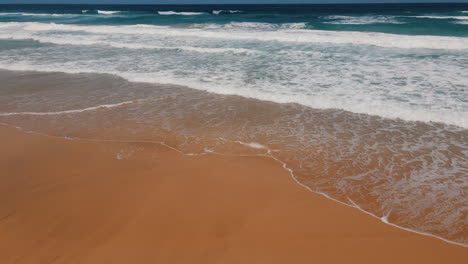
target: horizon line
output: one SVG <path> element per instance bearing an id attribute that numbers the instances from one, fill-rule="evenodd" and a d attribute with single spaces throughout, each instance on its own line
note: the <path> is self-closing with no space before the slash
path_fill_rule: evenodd
<path id="1" fill-rule="evenodd" d="M 442 0 L 439 2 L 409 2 L 403 3 L 391 2 L 365 3 L 367 2 L 347 3 L 294 3 L 238 3 L 240 4 L 232 3 L 224 3 L 220 4 L 216 3 L 192 3 L 194 4 L 186 3 L 176 3 L 172 4 L 152 3 L 108 3 L 101 4 L 89 3 L 0 3 L 0 5 L 193 5 L 254 5 L 375 5 L 388 4 L 403 5 L 426 4 L 468 4 L 468 2 L 447 2 Z"/>

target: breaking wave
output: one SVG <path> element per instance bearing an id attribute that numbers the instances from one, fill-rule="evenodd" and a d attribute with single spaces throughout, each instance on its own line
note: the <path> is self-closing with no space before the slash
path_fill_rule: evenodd
<path id="1" fill-rule="evenodd" d="M 157 13 L 160 15 L 184 15 L 188 16 L 199 15 L 207 14 L 208 13 L 200 12 L 183 12 L 167 11 L 158 11 Z"/>

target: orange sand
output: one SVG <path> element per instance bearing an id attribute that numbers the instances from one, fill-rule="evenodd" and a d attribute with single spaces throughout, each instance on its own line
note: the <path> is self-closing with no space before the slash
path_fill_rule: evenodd
<path id="1" fill-rule="evenodd" d="M 185 156 L 157 144 L 105 143 L 60 139 L 25 133 L 12 128 L 0 127 L 0 263 L 100 263 L 204 263 L 379 263 L 468 263 L 468 248 L 451 244 L 432 238 L 404 231 L 385 224 L 357 210 L 337 203 L 306 190 L 295 183 L 281 166 L 273 160 L 259 157 L 229 157 L 213 155 L 197 156 Z M 121 153 L 122 159 L 116 159 L 116 153 Z"/>

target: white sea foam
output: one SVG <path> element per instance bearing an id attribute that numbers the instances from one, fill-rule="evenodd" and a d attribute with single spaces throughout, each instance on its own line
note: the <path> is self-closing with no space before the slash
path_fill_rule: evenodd
<path id="1" fill-rule="evenodd" d="M 158 11 L 158 14 L 161 15 L 184 15 L 188 16 L 199 15 L 207 14 L 203 12 L 183 12 L 167 11 Z"/>
<path id="2" fill-rule="evenodd" d="M 324 19 L 331 20 L 333 21 L 324 22 L 322 23 L 331 24 L 344 24 L 357 25 L 374 24 L 378 23 L 395 24 L 401 24 L 404 22 L 397 21 L 394 16 L 362 16 L 358 17 L 354 16 L 340 16 L 334 15 L 336 16 L 328 16 Z"/>
<path id="3" fill-rule="evenodd" d="M 223 26 L 215 25 L 210 25 L 209 29 L 210 28 L 217 29 L 215 28 L 222 29 L 227 29 L 250 30 L 269 30 L 267 31 L 282 29 L 280 30 L 295 29 L 302 29 L 306 28 L 306 23 L 303 22 L 299 23 L 288 23 L 276 24 L 256 22 L 232 22 Z"/>
<path id="4" fill-rule="evenodd" d="M 12 15 L 19 16 L 52 16 L 56 17 L 61 16 L 72 16 L 75 14 L 57 14 L 39 13 L 16 13 L 12 12 L 14 13 L 0 13 L 0 16 L 8 16 Z"/>
<path id="5" fill-rule="evenodd" d="M 240 83 L 237 80 L 233 83 L 221 75 L 221 83 L 202 80 L 197 82 L 197 74 L 192 75 L 185 77 L 174 76 L 173 72 L 169 71 L 142 73 L 123 72 L 109 69 L 109 65 L 96 64 L 85 68 L 78 65 L 74 66 L 70 64 L 66 65 L 47 65 L 19 64 L 6 61 L 5 63 L 0 63 L 0 68 L 11 70 L 16 70 L 29 71 L 33 70 L 56 72 L 58 71 L 70 73 L 105 73 L 118 75 L 128 80 L 138 82 L 158 83 L 177 84 L 220 94 L 230 94 L 270 101 L 281 103 L 297 103 L 315 108 L 323 109 L 338 108 L 357 113 L 363 113 L 380 116 L 393 119 L 398 118 L 410 121 L 439 122 L 456 125 L 461 127 L 468 128 L 468 113 L 466 109 L 464 111 L 463 103 L 455 108 L 460 108 L 456 112 L 452 109 L 431 109 L 423 107 L 417 105 L 413 106 L 402 104 L 397 101 L 384 101 L 381 99 L 376 99 L 373 91 L 368 92 L 362 87 L 357 86 L 348 92 L 342 90 L 344 98 L 337 100 L 335 92 L 327 92 L 322 95 L 309 95 L 291 92 L 289 87 L 286 91 L 283 86 L 266 82 L 257 84 L 255 89 L 248 85 Z M 431 104 L 438 106 L 439 102 L 435 101 Z M 352 81 L 347 86 L 355 86 Z M 263 91 L 266 87 L 271 87 L 268 91 Z M 203 71 L 201 76 L 207 76 Z M 448 100 L 439 100 L 443 102 Z"/>
<path id="6" fill-rule="evenodd" d="M 220 94 L 239 95 L 245 97 L 281 103 L 297 103 L 319 109 L 344 109 L 356 113 L 361 113 L 373 115 L 394 119 L 401 119 L 409 121 L 439 122 L 456 125 L 461 127 L 468 128 L 468 111 L 462 110 L 464 106 L 458 106 L 460 109 L 456 112 L 452 110 L 444 109 L 431 110 L 414 106 L 410 106 L 394 102 L 389 102 L 381 100 L 373 99 L 371 95 L 366 95 L 361 91 L 355 90 L 355 95 L 336 100 L 334 96 L 328 95 L 316 95 L 312 96 L 300 94 L 292 94 L 281 92 L 281 87 L 276 87 L 271 91 L 261 91 L 265 86 L 273 84 L 258 84 L 262 88 L 258 90 L 251 87 L 243 87 L 227 82 L 223 84 L 196 81 L 189 78 L 185 79 L 174 77 L 169 75 L 143 74 L 115 72 L 107 72 L 121 76 L 128 80 L 137 82 L 160 83 L 174 84 L 186 86 L 206 91 Z"/>
<path id="7" fill-rule="evenodd" d="M 238 10 L 213 10 L 212 13 L 216 15 L 223 14 L 228 14 L 241 13 L 244 11 Z"/>
<path id="8" fill-rule="evenodd" d="M 241 48 L 211 48 L 203 47 L 181 46 L 160 46 L 149 43 L 136 43 L 120 42 L 98 39 L 100 38 L 93 38 L 89 36 L 81 38 L 68 38 L 52 36 L 43 36 L 39 35 L 37 36 L 23 32 L 20 34 L 4 34 L 0 33 L 0 39 L 4 39 L 25 40 L 29 39 L 44 43 L 49 43 L 63 45 L 103 45 L 117 48 L 136 49 L 134 50 L 144 49 L 167 50 L 178 50 L 190 52 L 209 53 L 224 53 L 247 54 L 255 54 L 261 52 L 256 50 Z"/>
<path id="9" fill-rule="evenodd" d="M 438 19 L 453 19 L 464 20 L 468 20 L 468 16 L 406 16 L 408 17 L 417 18 L 421 18 Z"/>
<path id="10" fill-rule="evenodd" d="M 123 11 L 111 11 L 97 10 L 98 15 L 99 14 L 110 15 L 120 13 Z"/>
<path id="11" fill-rule="evenodd" d="M 234 141 L 236 142 L 242 145 L 243 145 L 256 149 L 268 149 L 267 147 L 259 143 L 254 142 L 250 142 Z"/>
<path id="12" fill-rule="evenodd" d="M 206 153 L 214 153 L 214 151 L 213 150 L 206 147 L 204 149 L 205 154 Z"/>

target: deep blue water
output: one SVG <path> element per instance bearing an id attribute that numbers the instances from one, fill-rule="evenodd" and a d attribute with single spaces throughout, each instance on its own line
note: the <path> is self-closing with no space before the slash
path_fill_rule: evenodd
<path id="1" fill-rule="evenodd" d="M 459 36 L 468 36 L 468 12 L 468 4 L 349 4 L 345 5 L 0 5 L 0 22 L 50 22 L 68 24 L 121 25 L 142 24 L 160 25 L 206 23 L 226 24 L 233 22 L 257 22 L 278 24 L 283 23 L 306 23 L 306 28 L 326 30 L 369 31 L 390 33 L 432 35 Z M 175 15 L 159 15 L 157 11 L 190 12 L 198 12 L 202 14 L 187 15 L 183 17 Z M 120 11 L 119 13 L 107 14 L 100 14 L 98 10 L 103 11 Z"/>

